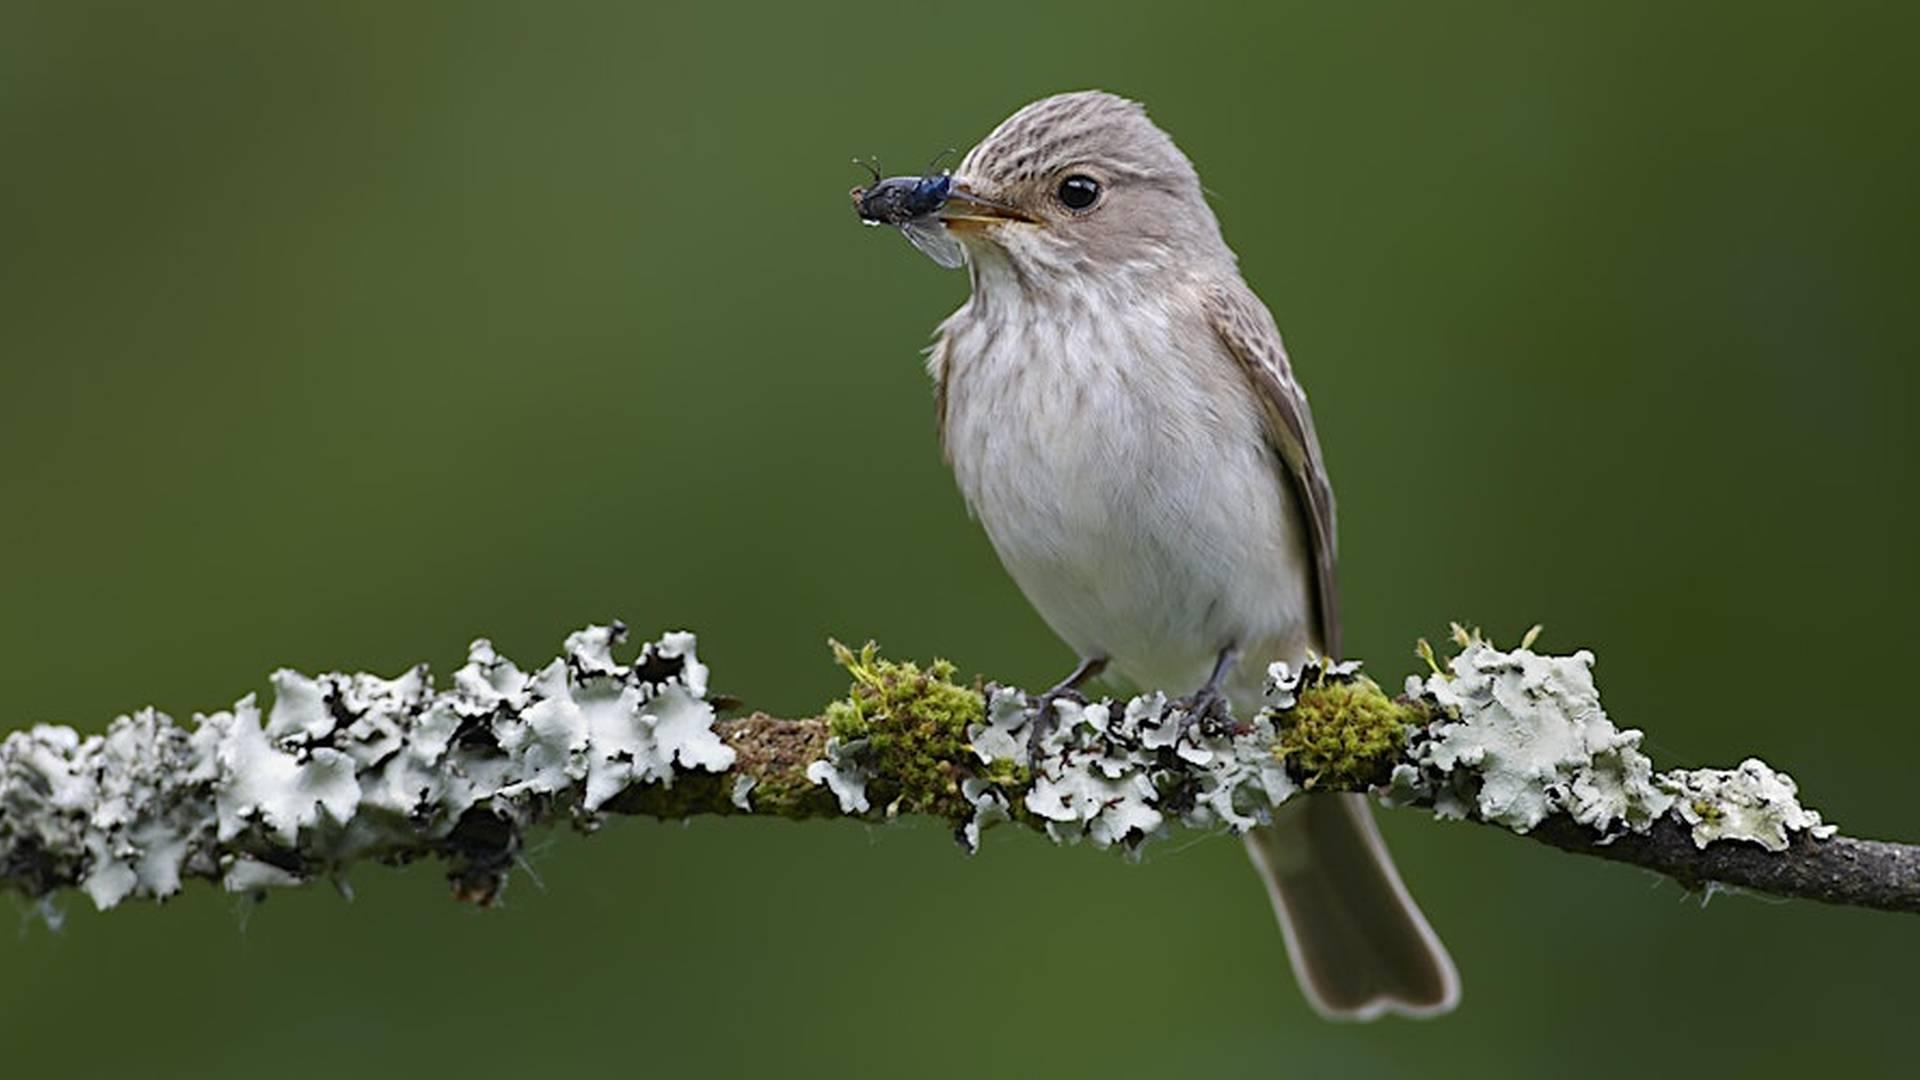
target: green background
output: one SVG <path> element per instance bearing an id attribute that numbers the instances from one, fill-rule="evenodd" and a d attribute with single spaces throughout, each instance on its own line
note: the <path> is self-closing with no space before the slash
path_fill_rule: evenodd
<path id="1" fill-rule="evenodd" d="M 1142 98 L 1198 164 L 1250 281 L 1275 309 L 1314 402 L 1340 498 L 1350 648 L 1389 681 L 1413 669 L 1411 643 L 1461 617 L 1508 639 L 1541 620 L 1547 648 L 1593 647 L 1608 706 L 1670 765 L 1766 756 L 1852 833 L 1920 839 L 1912 681 L 1916 601 L 1916 21 L 1912 5 L 969 4 L 732 5 L 0 4 L 0 726 L 69 721 L 89 731 L 146 702 L 184 717 L 261 687 L 272 667 L 448 670 L 476 635 L 533 662 L 589 620 L 697 629 L 719 689 L 778 712 L 805 713 L 844 689 L 822 643 L 830 633 L 1036 685 L 1071 661 L 1004 577 L 941 465 L 918 351 L 967 286 L 849 213 L 856 153 L 906 173 L 1045 92 L 1096 85 Z M 1265 899 L 1232 841 L 1181 836 L 1140 863 L 1001 831 L 967 860 L 935 824 L 619 823 L 592 840 L 542 836 L 499 911 L 449 901 L 436 866 L 361 871 L 353 903 L 319 887 L 252 904 L 207 889 L 97 917 L 78 895 L 59 934 L 31 915 L 0 937 L 0 1048 L 8 1075 L 368 1076 L 605 1074 L 1354 1076 L 1895 1073 L 1920 1008 L 1920 924 L 1903 917 L 1721 895 L 1706 907 L 1650 875 L 1399 812 L 1382 823 L 1466 980 L 1462 1010 L 1440 1023 L 1321 1024 L 1294 990 Z"/>

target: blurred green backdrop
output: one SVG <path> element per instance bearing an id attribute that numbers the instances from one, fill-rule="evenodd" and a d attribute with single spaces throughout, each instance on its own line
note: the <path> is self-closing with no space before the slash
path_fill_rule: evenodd
<path id="1" fill-rule="evenodd" d="M 1412 669 L 1411 641 L 1462 617 L 1508 638 L 1539 619 L 1550 647 L 1593 646 L 1609 706 L 1671 765 L 1766 755 L 1851 832 L 1920 838 L 1913 796 L 1920 730 L 1906 704 L 1916 609 L 1915 76 L 1912 5 L 1032 5 L 834 5 L 0 4 L 0 725 L 66 721 L 90 730 L 145 702 L 185 716 L 261 687 L 273 666 L 446 669 L 478 634 L 531 661 L 590 619 L 698 629 L 720 688 L 775 711 L 808 711 L 843 688 L 822 644 L 833 633 L 1034 685 L 1070 661 L 1001 573 L 941 466 L 918 348 L 967 286 L 848 212 L 855 153 L 907 172 L 1045 92 L 1097 85 L 1143 98 L 1199 165 L 1250 280 L 1274 307 L 1312 393 L 1340 496 L 1351 647 L 1389 681 Z M 1405 813 L 1384 815 L 1405 872 L 1464 970 L 1465 1007 L 1442 1023 L 1334 1027 L 1311 1018 L 1292 986 L 1265 899 L 1232 841 L 1165 843 L 1142 864 L 1000 832 L 969 861 L 930 823 L 879 830 L 750 822 L 620 823 L 592 841 L 546 839 L 496 912 L 449 902 L 435 866 L 361 872 L 353 903 L 318 888 L 252 905 L 206 889 L 97 917 L 75 896 L 60 934 L 30 917 L 0 939 L 0 1046 L 14 1075 L 510 1076 L 549 1072 L 970 1076 L 1615 1075 L 1630 1061 L 1743 1075 L 1892 1074 L 1920 1003 L 1920 922 L 1724 895 L 1706 907 L 1643 874 Z"/>

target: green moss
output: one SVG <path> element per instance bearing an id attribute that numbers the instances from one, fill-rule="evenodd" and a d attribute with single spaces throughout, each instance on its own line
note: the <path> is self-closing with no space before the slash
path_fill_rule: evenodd
<path id="1" fill-rule="evenodd" d="M 936 659 L 924 670 L 912 663 L 883 659 L 871 641 L 856 652 L 837 642 L 830 643 L 836 660 L 853 678 L 846 698 L 830 703 L 824 712 L 828 730 L 869 774 L 868 795 L 873 805 L 893 812 L 933 814 L 955 822 L 967 820 L 973 811 L 960 792 L 960 780 L 977 774 L 1001 784 L 1024 784 L 1027 770 L 1003 761 L 977 773 L 966 727 L 984 720 L 985 701 L 980 688 L 955 682 L 955 665 Z"/>
<path id="2" fill-rule="evenodd" d="M 979 773 L 983 778 L 1000 787 L 1009 790 L 1026 788 L 1032 780 L 1031 769 L 1010 759 L 995 759 Z"/>
<path id="3" fill-rule="evenodd" d="M 1414 709 L 1390 699 L 1373 681 L 1362 678 L 1349 681 L 1323 681 L 1300 689 L 1296 706 L 1279 717 L 1279 737 L 1274 753 L 1307 788 L 1328 787 L 1338 790 L 1356 790 L 1385 781 L 1403 749 L 1417 715 Z"/>

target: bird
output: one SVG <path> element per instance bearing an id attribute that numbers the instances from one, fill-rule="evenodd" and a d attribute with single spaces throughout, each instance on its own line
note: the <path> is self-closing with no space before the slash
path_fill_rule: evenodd
<path id="1" fill-rule="evenodd" d="M 1078 658 L 1075 670 L 1041 697 L 1040 717 L 1102 672 L 1147 689 L 1194 688 L 1179 705 L 1206 719 L 1258 710 L 1269 664 L 1340 656 L 1334 497 L 1310 410 L 1271 313 L 1243 280 L 1193 164 L 1138 102 L 1101 90 L 1049 95 L 1012 113 L 963 157 L 931 211 L 970 274 L 970 298 L 940 324 L 927 355 L 941 444 L 965 502 L 1023 595 Z M 1310 1007 L 1329 1019 L 1441 1015 L 1457 1005 L 1460 983 L 1453 961 L 1401 880 L 1362 795 L 1311 794 L 1286 801 L 1244 843 L 1267 886 L 1295 976 Z"/>

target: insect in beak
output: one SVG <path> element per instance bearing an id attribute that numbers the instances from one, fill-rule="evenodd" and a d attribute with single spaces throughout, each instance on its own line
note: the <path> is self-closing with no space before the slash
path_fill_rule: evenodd
<path id="1" fill-rule="evenodd" d="M 920 251 L 942 267 L 957 268 L 965 263 L 965 250 L 953 231 L 981 227 L 1001 221 L 1033 221 L 1030 217 L 1005 204 L 977 195 L 955 181 L 950 173 L 931 170 L 922 176 L 881 177 L 877 165 L 855 160 L 873 175 L 870 185 L 853 188 L 850 194 L 856 213 L 865 224 L 894 226 Z"/>

